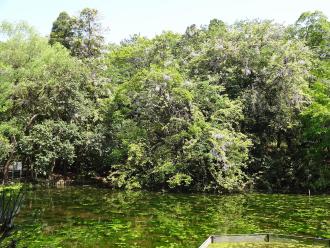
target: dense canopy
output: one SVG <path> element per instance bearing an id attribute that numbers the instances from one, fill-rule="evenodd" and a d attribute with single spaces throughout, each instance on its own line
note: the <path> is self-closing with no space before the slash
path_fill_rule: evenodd
<path id="1" fill-rule="evenodd" d="M 35 175 L 49 177 L 56 173 L 90 177 L 102 177 L 103 181 L 114 187 L 130 189 L 141 188 L 159 190 L 223 192 L 236 192 L 252 189 L 288 192 L 310 190 L 320 192 L 329 190 L 330 184 L 330 23 L 325 15 L 319 11 L 303 13 L 294 25 L 285 26 L 269 21 L 241 21 L 231 25 L 215 19 L 205 26 L 190 25 L 184 34 L 165 32 L 151 39 L 135 35 L 119 44 L 105 44 L 97 10 L 84 8 L 78 16 L 70 16 L 63 11 L 54 22 L 49 39 L 42 37 L 25 23 L 14 24 L 3 22 L 0 26 L 0 33 L 4 39 L 0 41 L 0 163 L 4 170 L 4 178 L 8 177 L 8 167 L 13 161 L 22 160 L 32 180 Z"/>

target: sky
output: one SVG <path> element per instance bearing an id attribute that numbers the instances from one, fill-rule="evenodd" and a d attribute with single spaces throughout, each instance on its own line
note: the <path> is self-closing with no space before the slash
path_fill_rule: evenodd
<path id="1" fill-rule="evenodd" d="M 181 33 L 185 31 L 186 27 L 192 24 L 201 25 L 207 25 L 211 19 L 216 18 L 224 21 L 229 24 L 239 20 L 248 19 L 270 19 L 283 24 L 290 24 L 294 23 L 302 12 L 309 11 L 320 10 L 330 18 L 330 0 L 0 0 L 0 21 L 6 20 L 11 22 L 26 21 L 33 26 L 43 35 L 49 35 L 53 22 L 61 11 L 65 11 L 72 15 L 78 15 L 79 11 L 86 7 L 95 8 L 100 12 L 100 19 L 104 27 L 108 29 L 105 35 L 108 42 L 113 42 L 117 43 L 133 34 L 139 34 L 144 36 L 151 37 L 169 30 Z"/>

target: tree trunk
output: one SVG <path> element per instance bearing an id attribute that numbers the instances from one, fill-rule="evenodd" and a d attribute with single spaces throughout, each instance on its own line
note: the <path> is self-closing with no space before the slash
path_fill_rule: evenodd
<path id="1" fill-rule="evenodd" d="M 282 136 L 280 132 L 278 132 L 277 135 L 277 149 L 280 149 L 281 147 L 282 140 Z"/>
<path id="2" fill-rule="evenodd" d="M 6 162 L 4 166 L 3 175 L 3 184 L 6 184 L 8 181 L 8 177 L 9 179 L 8 175 L 10 163 L 11 163 L 13 159 L 13 155 L 12 154 Z"/>
<path id="3" fill-rule="evenodd" d="M 49 178 L 50 180 L 53 173 L 56 163 L 56 159 L 54 158 L 52 162 L 50 173 Z"/>

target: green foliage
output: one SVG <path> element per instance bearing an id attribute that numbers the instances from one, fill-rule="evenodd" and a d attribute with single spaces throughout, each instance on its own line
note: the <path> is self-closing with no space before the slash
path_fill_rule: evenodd
<path id="1" fill-rule="evenodd" d="M 329 129 L 330 121 L 330 80 L 322 83 L 318 82 L 313 85 L 312 91 L 313 103 L 302 113 L 302 117 L 304 126 L 304 138 L 307 148 L 305 160 L 309 163 L 304 166 L 305 170 L 305 177 L 310 187 L 318 189 L 328 189 L 330 185 L 330 171 L 329 167 L 330 159 L 330 127 Z"/>
<path id="2" fill-rule="evenodd" d="M 217 19 L 211 20 L 209 25 L 200 27 L 191 24 L 183 35 L 167 31 L 150 39 L 135 35 L 119 44 L 105 46 L 97 10 L 85 8 L 76 16 L 70 16 L 63 11 L 54 22 L 49 41 L 41 37 L 31 28 L 22 22 L 15 25 L 5 22 L 0 25 L 1 36 L 5 38 L 0 43 L 0 161 L 6 170 L 12 161 L 19 159 L 39 173 L 50 174 L 54 171 L 103 176 L 115 187 L 131 189 L 138 188 L 227 192 L 241 191 L 255 185 L 260 189 L 273 190 L 327 190 L 329 179 L 329 127 L 329 63 L 328 54 L 330 26 L 326 16 L 319 11 L 303 13 L 294 25 L 288 27 L 269 21 L 242 21 L 229 25 Z"/>
<path id="3" fill-rule="evenodd" d="M 142 70 L 134 75 L 130 81 L 119 86 L 108 108 L 108 120 L 112 136 L 115 153 L 110 154 L 110 161 L 115 164 L 109 178 L 110 182 L 118 187 L 135 188 L 144 187 L 155 188 L 173 188 L 222 191 L 235 191 L 243 187 L 243 181 L 244 175 L 241 170 L 247 157 L 247 149 L 249 143 L 244 135 L 234 130 L 232 122 L 235 118 L 226 118 L 226 116 L 237 116 L 240 112 L 240 105 L 230 101 L 220 90 L 212 94 L 215 105 L 214 109 L 207 110 L 207 120 L 198 107 L 206 109 L 209 104 L 202 102 L 204 91 L 194 89 L 200 84 L 193 85 L 187 84 L 177 70 L 171 66 L 163 70 L 157 66 L 152 66 L 150 70 Z M 205 83 L 201 83 L 203 88 L 212 87 Z M 121 155 L 116 151 L 122 150 Z"/>
<path id="4" fill-rule="evenodd" d="M 329 130 L 330 120 L 330 60 L 329 54 L 330 40 L 330 23 L 325 15 L 319 11 L 313 12 L 306 12 L 302 14 L 296 23 L 295 29 L 300 38 L 305 39 L 306 43 L 316 54 L 321 59 L 314 62 L 313 71 L 314 79 L 309 90 L 312 102 L 309 107 L 304 110 L 301 114 L 302 127 L 303 157 L 301 168 L 299 171 L 299 177 L 305 179 L 304 184 L 313 189 L 326 190 L 330 187 L 330 169 L 329 165 L 330 161 L 329 153 L 330 149 L 330 134 Z"/>
<path id="5" fill-rule="evenodd" d="M 95 84 L 99 81 L 93 79 L 91 70 L 80 61 L 72 57 L 66 49 L 57 44 L 49 46 L 46 41 L 28 30 L 26 31 L 11 26 L 11 30 L 20 30 L 10 35 L 8 39 L 0 44 L 1 86 L 4 90 L 0 95 L 1 107 L 0 118 L 1 122 L 0 127 L 1 140 L 4 145 L 1 148 L 1 161 L 4 162 L 19 157 L 34 166 L 34 170 L 49 174 L 56 160 L 63 160 L 69 165 L 77 161 L 76 153 L 80 153 L 79 161 L 85 159 L 89 166 L 99 157 L 100 143 L 102 139 L 102 132 L 97 133 L 93 130 L 101 131 L 99 123 L 100 117 L 96 106 L 102 85 L 101 83 L 96 90 Z M 68 137 L 56 136 L 57 131 L 65 132 L 61 135 L 68 135 Z M 98 70 L 93 68 L 93 74 L 98 73 Z M 93 155 L 94 159 L 85 158 Z M 81 161 L 79 165 L 87 166 Z M 77 138 L 81 142 L 74 142 Z M 69 134 L 70 129 L 73 133 Z"/>
<path id="6" fill-rule="evenodd" d="M 0 192 L 5 191 L 18 191 L 22 189 L 23 188 L 23 184 L 21 183 L 15 183 L 17 184 L 9 185 L 1 185 L 0 188 Z"/>
<path id="7" fill-rule="evenodd" d="M 61 44 L 68 49 L 70 49 L 72 45 L 73 35 L 74 37 L 73 27 L 74 23 L 74 19 L 69 16 L 67 12 L 61 12 L 56 20 L 54 21 L 50 35 L 49 42 L 52 45 L 56 43 L 57 42 Z"/>
<path id="8" fill-rule="evenodd" d="M 0 162 L 2 163 L 6 161 L 10 155 L 11 154 L 15 153 L 16 145 L 16 141 L 15 137 L 20 136 L 21 134 L 20 130 L 16 127 L 17 123 L 11 122 L 6 122 L 2 121 L 0 124 Z"/>
<path id="9" fill-rule="evenodd" d="M 197 28 L 193 26 L 188 28 L 183 38 L 185 46 L 182 50 L 187 51 L 183 58 L 188 75 L 196 81 L 208 81 L 215 86 L 222 87 L 223 91 L 233 100 L 242 105 L 244 118 L 240 118 L 241 114 L 236 111 L 236 115 L 228 114 L 225 118 L 236 118 L 235 124 L 245 133 L 250 135 L 254 145 L 250 153 L 250 164 L 248 168 L 248 173 L 254 175 L 259 186 L 265 182 L 273 184 L 271 188 L 276 188 L 278 175 L 285 175 L 291 170 L 295 170 L 295 165 L 288 166 L 295 140 L 291 144 L 291 140 L 295 135 L 300 124 L 299 114 L 308 103 L 309 98 L 305 91 L 308 87 L 312 62 L 312 53 L 301 41 L 288 39 L 287 28 L 268 21 L 243 21 L 227 27 L 221 21 L 213 20 L 208 27 Z M 202 99 L 211 103 L 206 105 L 206 109 L 219 108 L 214 102 L 207 91 Z M 292 178 L 284 180 L 278 184 L 278 188 L 283 188 Z"/>
<path id="10" fill-rule="evenodd" d="M 81 58 L 90 58 L 97 57 L 101 54 L 104 42 L 104 38 L 101 33 L 102 29 L 101 25 L 98 21 L 98 11 L 94 9 L 84 8 L 80 13 L 78 17 L 71 17 L 65 12 L 61 12 L 56 20 L 53 24 L 52 30 L 50 36 L 49 43 L 52 44 L 59 43 L 70 50 L 72 55 Z"/>
<path id="11" fill-rule="evenodd" d="M 75 147 L 80 144 L 80 139 L 77 125 L 72 124 L 68 124 L 62 121 L 53 121 L 49 120 L 42 123 L 34 125 L 28 136 L 23 137 L 20 143 L 23 154 L 29 156 L 33 167 L 35 167 L 37 172 L 41 173 L 52 174 L 56 161 L 66 161 L 69 165 L 73 163 L 76 156 Z"/>
<path id="12" fill-rule="evenodd" d="M 306 12 L 302 13 L 298 20 L 296 21 L 295 26 L 295 32 L 297 33 L 298 37 L 305 40 L 307 45 L 313 49 L 319 54 L 322 59 L 326 58 L 330 59 L 330 23 L 327 18 L 325 14 L 320 11 L 313 12 Z"/>

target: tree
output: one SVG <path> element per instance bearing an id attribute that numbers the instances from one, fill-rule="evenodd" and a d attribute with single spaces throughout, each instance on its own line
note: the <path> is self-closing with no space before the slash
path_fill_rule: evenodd
<path id="1" fill-rule="evenodd" d="M 286 167 L 279 166 L 284 162 L 276 162 L 277 158 L 290 160 L 290 154 L 294 154 L 294 140 L 296 129 L 299 124 L 299 114 L 309 101 L 304 91 L 308 86 L 309 71 L 311 58 L 309 50 L 301 41 L 292 42 L 288 40 L 285 28 L 268 21 L 254 21 L 250 22 L 238 22 L 226 30 L 222 25 L 214 25 L 202 32 L 206 32 L 202 47 L 198 53 L 191 61 L 188 66 L 190 70 L 189 74 L 197 80 L 210 80 L 214 84 L 223 86 L 231 99 L 239 99 L 243 101 L 244 120 L 241 125 L 245 133 L 251 134 L 254 144 L 251 154 L 251 160 L 248 173 L 257 173 L 260 177 L 260 182 L 271 182 L 280 188 L 284 185 L 288 185 L 292 178 L 278 177 L 284 171 L 293 169 L 294 164 Z"/>
<path id="2" fill-rule="evenodd" d="M 17 82 L 16 78 L 14 76 L 14 71 L 21 66 L 27 63 L 28 58 L 35 50 L 36 32 L 24 22 L 22 22 L 15 25 L 7 22 L 2 22 L 0 25 L 0 32 L 5 41 L 0 42 L 0 121 L 0 164 L 3 165 L 3 178 L 5 183 L 8 178 L 8 174 L 9 166 L 19 155 L 17 151 L 18 149 L 18 142 L 24 131 L 24 129 L 20 120 L 20 116 L 13 115 L 13 110 L 15 103 L 15 99 L 13 96 Z M 24 40 L 29 40 L 29 42 L 20 42 Z"/>
<path id="3" fill-rule="evenodd" d="M 136 73 L 129 81 L 122 84 L 118 87 L 115 94 L 109 103 L 106 117 L 108 121 L 109 133 L 111 133 L 112 147 L 108 161 L 113 164 L 109 179 L 112 184 L 119 187 L 132 188 L 141 188 L 193 189 L 203 191 L 215 191 L 230 192 L 240 190 L 244 185 L 245 177 L 241 170 L 245 163 L 249 142 L 244 135 L 236 131 L 231 124 L 232 119 L 226 117 L 240 112 L 240 107 L 221 94 L 221 89 L 213 88 L 208 89 L 208 84 L 204 83 L 202 87 L 212 94 L 216 105 L 214 112 L 210 109 L 206 118 L 198 107 L 207 108 L 202 95 L 203 90 L 198 91 L 192 86 L 185 85 L 183 78 L 174 67 L 163 68 L 157 65 L 152 65 L 149 71 L 145 69 Z"/>
<path id="4" fill-rule="evenodd" d="M 17 139 L 22 135 L 21 130 L 14 121 L 5 122 L 1 121 L 0 128 L 0 164 L 3 165 L 3 182 L 6 183 L 8 179 L 8 175 L 9 165 L 14 162 L 15 158 L 17 158 Z"/>
<path id="5" fill-rule="evenodd" d="M 321 58 L 330 58 L 330 23 L 324 13 L 320 11 L 316 11 L 314 12 L 306 12 L 302 13 L 298 19 L 295 24 L 295 31 L 299 38 L 305 40 L 307 45 L 313 49 L 315 49 Z"/>
<path id="6" fill-rule="evenodd" d="M 330 140 L 330 81 L 328 80 L 323 82 L 318 82 L 313 85 L 312 90 L 313 103 L 302 113 L 303 128 L 303 132 L 306 150 L 305 149 L 306 154 L 304 158 L 304 164 L 303 169 L 300 170 L 300 177 L 305 179 L 305 182 L 309 188 L 316 190 L 325 190 L 329 188 L 330 184 Z"/>
<path id="7" fill-rule="evenodd" d="M 0 161 L 7 168 L 14 159 L 20 159 L 40 173 L 64 172 L 69 170 L 82 174 L 107 176 L 107 180 L 115 187 L 228 192 L 241 191 L 251 182 L 256 182 L 258 188 L 272 191 L 315 189 L 326 190 L 329 186 L 329 55 L 329 22 L 322 12 L 303 13 L 294 26 L 287 27 L 268 21 L 243 21 L 230 25 L 215 19 L 206 26 L 191 25 L 183 35 L 171 32 L 165 32 L 151 39 L 135 35 L 118 45 L 111 44 L 105 49 L 97 10 L 85 9 L 76 17 L 70 17 L 66 12 L 61 13 L 55 22 L 48 42 L 25 24 L 14 25 L 7 23 L 1 23 L 0 62 Z"/>
<path id="8" fill-rule="evenodd" d="M 0 101 L 1 110 L 0 115 L 1 125 L 5 131 L 0 130 L 2 143 L 11 148 L 4 162 L 6 165 L 16 157 L 20 157 L 25 164 L 43 166 L 33 168 L 39 172 L 46 168 L 45 162 L 52 164 L 65 149 L 53 151 L 50 147 L 39 145 L 53 135 L 52 130 L 72 130 L 74 125 L 75 132 L 79 134 L 80 143 L 73 142 L 74 150 L 81 153 L 79 159 L 68 154 L 62 162 L 62 167 L 66 168 L 65 163 L 69 166 L 72 162 L 73 157 L 77 167 L 89 165 L 97 160 L 102 134 L 96 134 L 95 131 L 100 121 L 99 112 L 96 108 L 99 91 L 98 87 L 102 87 L 94 78 L 89 68 L 83 63 L 70 55 L 68 51 L 59 44 L 49 45 L 46 40 L 34 34 L 25 31 L 11 34 L 9 38 L 0 44 L 1 63 L 0 86 L 5 90 L 0 93 Z M 36 154 L 48 154 L 42 164 L 36 160 Z M 33 145 L 38 146 L 33 155 L 29 150 Z M 16 30 L 17 28 L 13 26 L 7 30 Z M 43 138 L 37 133 L 43 131 Z M 68 151 L 72 150 L 68 144 Z M 90 154 L 94 156 L 89 158 Z"/>
<path id="9" fill-rule="evenodd" d="M 151 41 L 145 37 L 135 36 L 130 39 L 124 42 L 119 46 L 115 45 L 115 46 L 110 47 L 108 53 L 106 53 L 106 59 L 105 61 L 107 66 L 106 75 L 112 82 L 111 86 L 123 83 L 128 80 L 140 70 L 150 65 L 149 57 L 148 56 L 151 45 Z"/>
<path id="10" fill-rule="evenodd" d="M 56 20 L 54 21 L 50 35 L 49 42 L 52 46 L 53 45 L 57 42 L 61 44 L 68 49 L 71 49 L 73 42 L 74 32 L 73 28 L 76 21 L 75 19 L 70 17 L 67 12 L 61 12 Z"/>
<path id="11" fill-rule="evenodd" d="M 315 190 L 325 190 L 329 188 L 330 174 L 330 159 L 329 155 L 330 145 L 329 141 L 330 139 L 329 127 L 330 123 L 330 63 L 330 23 L 325 15 L 319 11 L 313 12 L 304 12 L 296 22 L 294 27 L 295 33 L 300 39 L 304 39 L 306 43 L 315 53 L 319 59 L 314 61 L 312 70 L 314 79 L 308 92 L 311 96 L 311 104 L 301 113 L 302 123 L 302 138 L 303 148 L 302 165 L 299 171 L 299 176 L 304 183 L 309 189 Z"/>
<path id="12" fill-rule="evenodd" d="M 52 31 L 50 35 L 49 43 L 53 45 L 54 43 L 58 42 L 70 50 L 72 55 L 81 58 L 92 58 L 100 56 L 102 50 L 104 45 L 104 38 L 101 33 L 102 31 L 102 27 L 98 20 L 98 11 L 94 9 L 84 8 L 80 13 L 79 17 L 71 17 L 65 12 L 61 12 L 57 19 L 53 24 Z"/>
<path id="13" fill-rule="evenodd" d="M 34 125 L 28 135 L 24 136 L 20 143 L 22 151 L 25 155 L 29 157 L 32 166 L 37 173 L 50 176 L 53 172 L 56 164 L 63 163 L 67 163 L 68 165 L 72 165 L 77 155 L 76 147 L 80 144 L 80 140 L 78 127 L 74 124 L 68 124 L 62 121 L 47 120 L 39 124 Z"/>
<path id="14" fill-rule="evenodd" d="M 104 37 L 101 35 L 102 29 L 101 25 L 98 21 L 98 10 L 86 8 L 81 11 L 76 23 L 75 30 L 75 38 L 73 51 L 73 55 L 84 58 L 96 57 L 100 55 L 103 48 Z"/>

